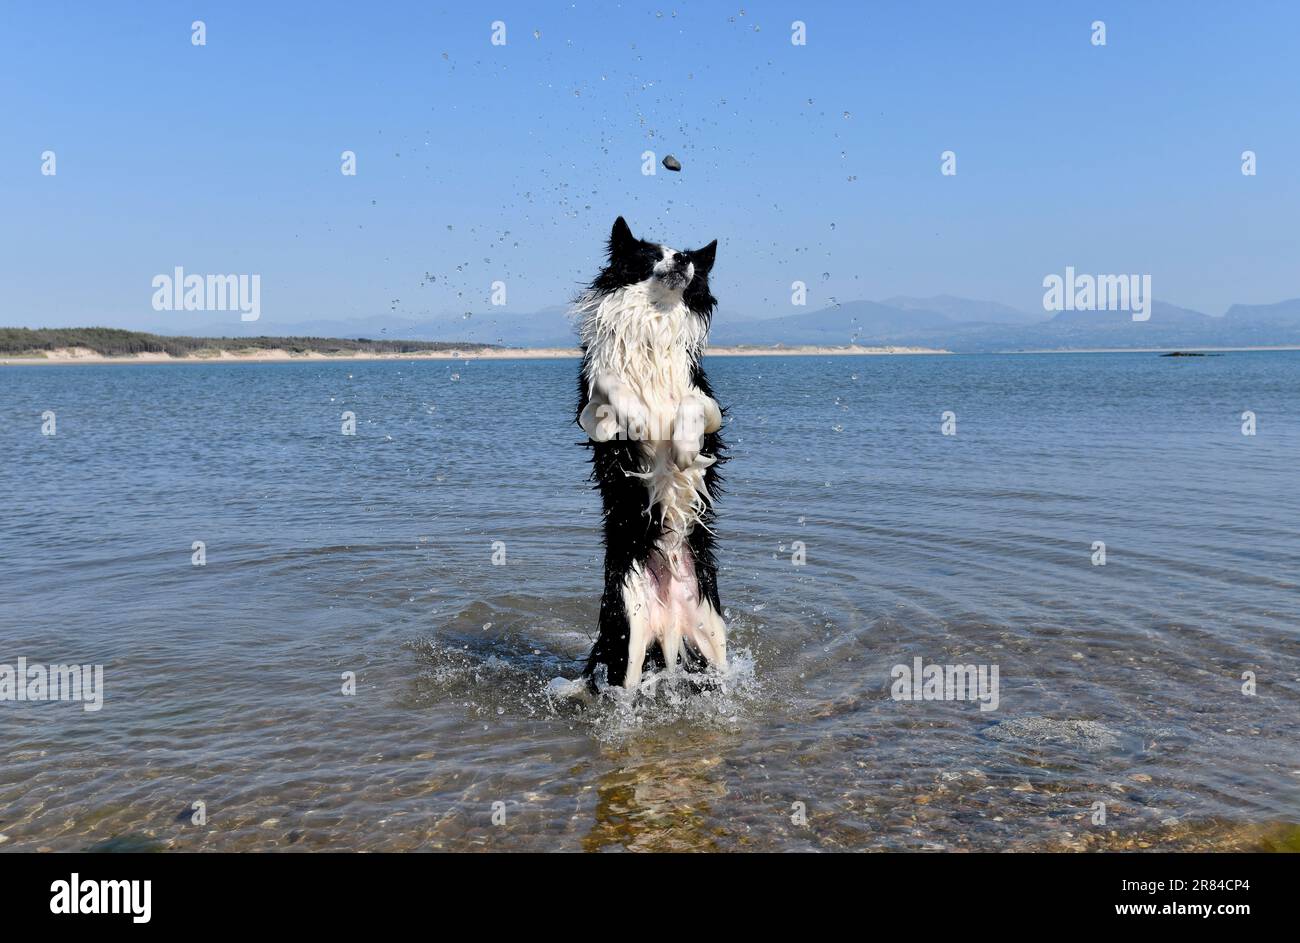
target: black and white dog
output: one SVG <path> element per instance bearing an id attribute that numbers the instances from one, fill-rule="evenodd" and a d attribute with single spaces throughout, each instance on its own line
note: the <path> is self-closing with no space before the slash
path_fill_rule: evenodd
<path id="1" fill-rule="evenodd" d="M 583 673 L 593 691 L 602 666 L 608 684 L 635 691 L 645 670 L 727 670 L 726 631 L 718 595 L 712 533 L 713 503 L 720 490 L 717 466 L 722 457 L 722 414 L 700 363 L 716 299 L 709 292 L 708 277 L 714 263 L 717 240 L 698 250 L 681 251 L 635 238 L 622 217 L 616 219 L 609 239 L 607 265 L 577 301 L 583 352 L 577 422 L 590 438 L 594 480 L 603 500 L 605 577 L 597 637 Z"/>

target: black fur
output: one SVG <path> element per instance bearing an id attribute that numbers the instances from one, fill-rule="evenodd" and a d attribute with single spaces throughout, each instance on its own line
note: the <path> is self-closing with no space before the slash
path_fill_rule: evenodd
<path id="1" fill-rule="evenodd" d="M 597 670 L 604 665 L 607 684 L 622 685 L 627 667 L 629 626 L 622 593 L 623 581 L 636 562 L 646 565 L 663 530 L 660 506 L 648 510 L 645 482 L 624 472 L 643 470 L 639 442 L 620 439 L 601 443 L 584 442 L 592 451 L 592 480 L 602 499 L 605 565 L 598 634 L 583 671 L 594 691 Z M 708 600 L 719 614 L 723 611 L 718 596 L 712 504 L 723 491 L 718 467 L 725 461 L 725 445 L 719 432 L 704 434 L 702 453 L 718 459 L 704 474 L 710 505 L 686 540 L 693 557 L 701 598 Z M 661 257 L 660 246 L 635 238 L 621 216 L 615 222 L 608 243 L 608 263 L 590 285 L 590 290 L 601 295 L 646 280 Z M 716 241 L 700 249 L 682 253 L 695 264 L 695 275 L 683 293 L 683 299 L 693 314 L 709 323 L 717 302 L 709 291 L 708 278 L 716 253 Z M 692 365 L 692 383 L 704 394 L 713 398 L 713 391 L 697 355 Z M 576 416 L 581 415 L 589 400 L 585 379 L 588 355 L 584 346 Z M 646 668 L 663 669 L 665 659 L 657 642 L 647 655 Z M 686 669 L 701 670 L 708 664 L 702 655 L 687 648 Z"/>

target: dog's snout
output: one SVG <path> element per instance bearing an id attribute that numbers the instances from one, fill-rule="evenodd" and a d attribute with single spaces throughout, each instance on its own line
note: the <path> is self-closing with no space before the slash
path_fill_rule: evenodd
<path id="1" fill-rule="evenodd" d="M 695 271 L 695 267 L 690 253 L 671 249 L 664 247 L 660 260 L 654 265 L 653 274 L 666 285 L 677 288 L 683 287 L 693 279 Z"/>

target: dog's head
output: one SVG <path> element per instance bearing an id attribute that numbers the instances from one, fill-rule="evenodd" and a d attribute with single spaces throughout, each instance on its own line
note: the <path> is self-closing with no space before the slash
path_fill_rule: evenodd
<path id="1" fill-rule="evenodd" d="M 679 251 L 663 245 L 636 238 L 621 215 L 614 223 L 608 242 L 608 263 L 591 286 L 593 291 L 604 294 L 643 283 L 656 293 L 671 297 L 679 295 L 689 308 L 706 319 L 710 317 L 716 302 L 709 291 L 708 277 L 714 263 L 717 244 L 716 240 L 699 249 Z"/>

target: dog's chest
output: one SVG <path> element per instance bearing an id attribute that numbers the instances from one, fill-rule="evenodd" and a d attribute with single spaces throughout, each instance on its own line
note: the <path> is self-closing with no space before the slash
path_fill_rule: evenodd
<path id="1" fill-rule="evenodd" d="M 657 311 L 637 320 L 631 332 L 631 345 L 639 346 L 645 355 L 640 356 L 630 351 L 619 365 L 620 371 L 626 382 L 636 388 L 652 414 L 661 419 L 670 419 L 690 386 L 690 365 L 682 330 L 682 316 L 676 311 Z"/>
<path id="2" fill-rule="evenodd" d="M 614 294 L 602 302 L 586 332 L 590 362 L 591 376 L 612 375 L 634 388 L 655 418 L 670 420 L 678 405 L 691 388 L 692 364 L 702 340 L 698 319 L 683 303 L 656 303 L 648 293 L 634 286 Z"/>

